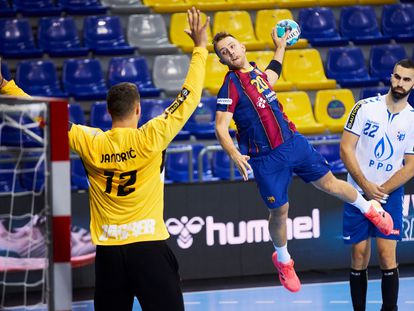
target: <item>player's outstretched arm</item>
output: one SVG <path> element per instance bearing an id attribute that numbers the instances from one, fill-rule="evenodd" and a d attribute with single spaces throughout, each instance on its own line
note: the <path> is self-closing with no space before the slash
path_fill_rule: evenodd
<path id="1" fill-rule="evenodd" d="M 16 96 L 27 97 L 31 97 L 27 94 L 20 88 L 15 84 L 13 80 L 9 81 L 7 80 L 2 76 L 1 69 L 0 70 L 0 93 L 5 95 Z M 0 58 L 0 65 L 1 67 L 1 62 L 2 60 L 0 56 Z"/>
<path id="2" fill-rule="evenodd" d="M 229 112 L 217 111 L 216 114 L 216 127 L 215 125 L 217 139 L 223 148 L 230 157 L 235 163 L 240 173 L 245 181 L 249 180 L 248 179 L 248 172 L 252 170 L 252 169 L 248 162 L 250 158 L 249 156 L 241 154 L 235 145 L 229 133 L 229 127 L 233 114 Z"/>
<path id="3" fill-rule="evenodd" d="M 187 11 L 187 17 L 190 29 L 184 31 L 190 36 L 193 41 L 195 46 L 193 50 L 192 56 L 188 72 L 180 93 L 171 105 L 165 110 L 164 114 L 146 123 L 141 129 L 146 132 L 144 136 L 147 141 L 152 147 L 152 151 L 157 151 L 164 150 L 182 128 L 196 108 L 200 102 L 201 95 L 203 87 L 206 68 L 206 61 L 208 54 L 206 47 L 208 42 L 207 35 L 207 27 L 209 27 L 210 20 L 208 17 L 204 25 L 201 20 L 201 12 L 193 7 Z"/>
<path id="4" fill-rule="evenodd" d="M 275 47 L 275 52 L 273 58 L 271 62 L 265 71 L 266 75 L 267 73 L 269 83 L 273 86 L 279 78 L 281 73 L 282 65 L 286 47 L 287 45 L 286 41 L 290 31 L 286 31 L 283 37 L 278 37 L 276 27 L 274 27 L 271 34 Z"/>

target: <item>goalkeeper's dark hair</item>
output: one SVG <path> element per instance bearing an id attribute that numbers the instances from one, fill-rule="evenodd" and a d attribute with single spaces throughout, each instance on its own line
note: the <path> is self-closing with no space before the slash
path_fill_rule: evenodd
<path id="1" fill-rule="evenodd" d="M 234 36 L 229 33 L 225 32 L 218 32 L 214 37 L 212 41 L 212 43 L 214 47 L 215 52 L 219 57 L 220 55 L 220 54 L 216 47 L 218 42 L 228 37 L 236 38 Z"/>
<path id="2" fill-rule="evenodd" d="M 414 61 L 410 59 L 406 58 L 407 59 L 403 59 L 399 61 L 395 64 L 394 71 L 397 66 L 400 66 L 404 68 L 410 69 L 414 69 Z"/>
<path id="3" fill-rule="evenodd" d="M 140 95 L 136 85 L 128 82 L 124 82 L 115 85 L 110 88 L 107 95 L 107 105 L 108 111 L 111 115 L 113 119 L 122 119 L 130 114 L 134 111 L 136 107 L 136 103 L 140 101 Z"/>

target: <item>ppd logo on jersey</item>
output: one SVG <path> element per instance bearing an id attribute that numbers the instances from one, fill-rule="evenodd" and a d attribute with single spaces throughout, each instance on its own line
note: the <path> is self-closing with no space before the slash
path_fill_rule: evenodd
<path id="1" fill-rule="evenodd" d="M 200 217 L 196 216 L 189 219 L 186 215 L 179 219 L 175 218 L 170 218 L 166 221 L 166 225 L 171 235 L 177 236 L 177 243 L 180 248 L 187 249 L 191 247 L 194 241 L 194 236 L 199 233 L 204 229 L 205 230 L 206 246 L 223 245 L 235 245 L 247 243 L 255 243 L 268 242 L 270 238 L 267 219 L 250 220 L 237 223 L 229 222 L 226 223 L 215 220 L 213 216 L 208 216 L 204 219 Z M 302 216 L 287 220 L 287 236 L 289 240 L 294 239 L 315 239 L 320 237 L 320 214 L 319 209 L 313 209 L 311 216 Z"/>
<path id="2" fill-rule="evenodd" d="M 382 137 L 375 147 L 374 152 L 375 160 L 371 159 L 370 158 L 369 165 L 370 167 L 375 166 L 377 170 L 384 169 L 388 172 L 392 170 L 394 165 L 390 164 L 382 163 L 390 159 L 394 153 L 394 149 L 390 140 L 388 136 L 385 133 L 385 137 Z"/>
<path id="3" fill-rule="evenodd" d="M 414 241 L 414 194 L 408 194 L 404 196 L 403 207 L 403 228 L 402 237 L 403 241 Z"/>

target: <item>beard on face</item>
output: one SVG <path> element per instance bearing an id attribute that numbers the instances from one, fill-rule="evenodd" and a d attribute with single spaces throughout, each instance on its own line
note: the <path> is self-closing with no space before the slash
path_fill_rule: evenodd
<path id="1" fill-rule="evenodd" d="M 407 91 L 400 87 L 392 87 L 391 85 L 391 93 L 392 97 L 396 100 L 399 100 L 409 95 L 411 91 L 411 89 Z M 396 90 L 400 90 L 399 92 Z"/>

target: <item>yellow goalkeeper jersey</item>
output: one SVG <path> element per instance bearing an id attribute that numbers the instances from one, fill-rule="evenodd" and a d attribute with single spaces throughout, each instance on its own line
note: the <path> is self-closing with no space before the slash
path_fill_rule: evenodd
<path id="1" fill-rule="evenodd" d="M 145 241 L 166 240 L 169 236 L 163 219 L 164 199 L 163 154 L 168 145 L 182 128 L 199 103 L 203 86 L 205 73 L 205 65 L 208 53 L 205 48 L 195 47 L 187 76 L 179 95 L 163 114 L 151 120 L 138 129 L 128 128 L 114 128 L 105 132 L 99 129 L 81 125 L 72 125 L 69 131 L 69 141 L 71 149 L 81 156 L 87 173 L 90 184 L 89 193 L 91 222 L 90 226 L 93 242 L 98 245 L 119 245 Z M 22 96 L 27 95 L 11 81 L 2 90 L 3 94 Z"/>
<path id="2" fill-rule="evenodd" d="M 91 232 L 94 243 L 101 245 L 119 245 L 143 241 L 166 240 L 169 236 L 163 217 L 164 196 L 163 167 L 163 152 L 184 125 L 199 103 L 204 81 L 207 50 L 202 48 L 195 48 L 187 77 L 179 95 L 163 114 L 153 119 L 140 128 L 114 128 L 105 132 L 98 129 L 80 125 L 72 125 L 69 134 L 70 146 L 82 159 L 87 172 L 90 184 Z"/>

